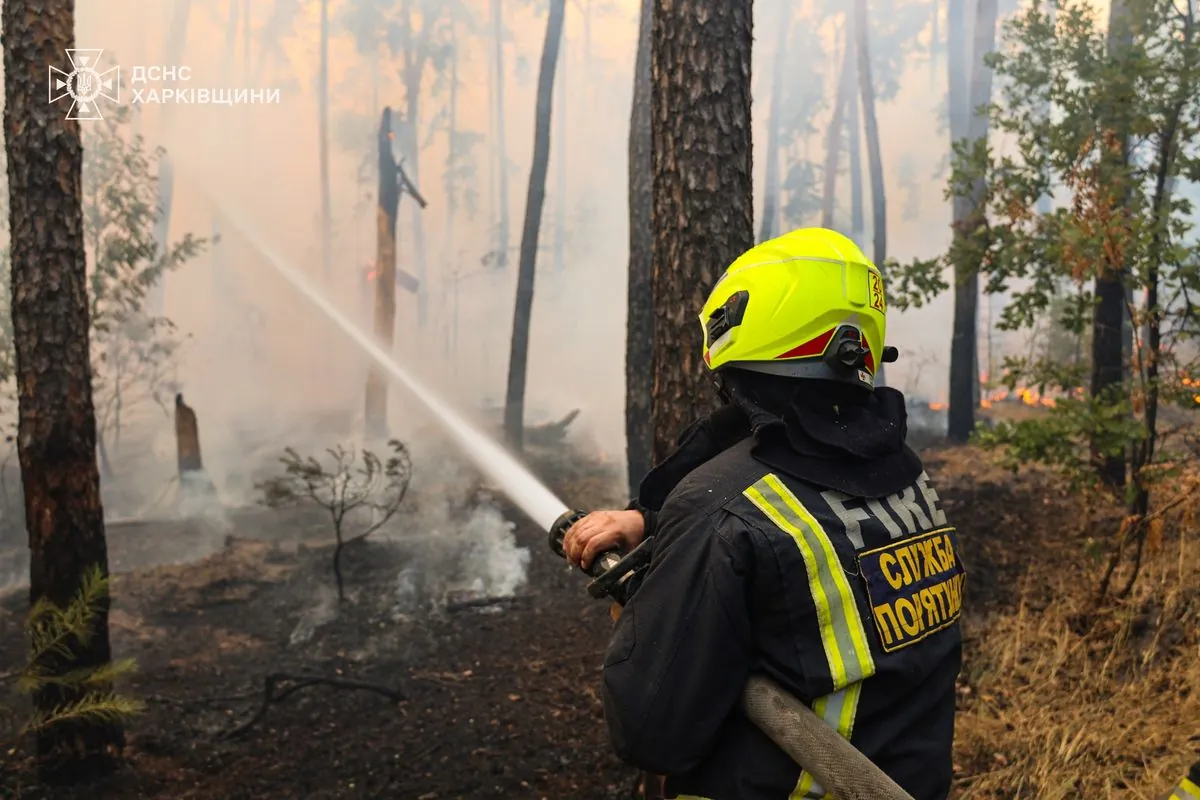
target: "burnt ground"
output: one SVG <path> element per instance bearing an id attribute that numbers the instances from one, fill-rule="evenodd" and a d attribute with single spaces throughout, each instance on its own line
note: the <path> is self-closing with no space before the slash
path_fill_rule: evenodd
<path id="1" fill-rule="evenodd" d="M 320 798 L 542 798 L 580 800 L 629 797 L 636 775 L 610 755 L 598 691 L 602 656 L 610 624 L 607 605 L 587 598 L 583 579 L 546 551 L 543 533 L 524 523 L 517 538 L 531 553 L 528 584 L 511 601 L 482 609 L 456 609 L 441 604 L 436 590 L 398 592 L 397 574 L 420 575 L 427 564 L 415 542 L 365 542 L 346 551 L 346 578 L 351 595 L 337 613 L 302 623 L 330 592 L 329 550 L 274 536 L 255 540 L 254 524 L 246 522 L 210 557 L 186 565 L 132 569 L 114 579 L 113 642 L 118 654 L 136 659 L 140 670 L 122 682 L 121 690 L 146 702 L 146 712 L 129 725 L 129 764 L 105 785 L 73 790 L 35 787 L 30 762 L 21 747 L 0 758 L 0 798 L 152 798 L 156 799 Z M 1045 537 L 1076 548 L 1079 512 L 1066 492 L 1035 476 L 1019 479 L 952 451 L 933 451 L 926 458 L 948 511 L 959 526 L 970 577 L 967 661 L 959 701 L 968 725 L 992 700 L 985 685 L 994 670 L 983 653 L 990 620 L 1026 602 L 1019 590 L 1030 563 L 1046 563 Z M 357 680 L 404 693 L 399 703 L 368 690 L 312 685 L 270 706 L 263 720 L 235 738 L 227 736 L 260 710 L 265 675 L 280 673 Z M 21 667 L 20 624 L 27 606 L 24 591 L 0 596 L 0 675 Z M 969 794 L 974 777 L 996 772 L 1000 743 L 976 746 L 969 731 L 956 760 L 963 796 L 1016 797 L 1017 793 Z M 0 690 L 0 707 L 25 709 L 25 701 Z M 139 547 L 113 540 L 113 550 Z"/>

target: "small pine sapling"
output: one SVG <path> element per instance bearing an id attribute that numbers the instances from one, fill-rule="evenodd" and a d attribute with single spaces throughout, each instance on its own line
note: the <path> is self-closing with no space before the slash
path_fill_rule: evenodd
<path id="1" fill-rule="evenodd" d="M 18 733 L 18 738 L 41 732 L 51 727 L 79 722 L 123 722 L 141 713 L 145 708 L 139 700 L 117 693 L 112 688 L 115 680 L 136 671 L 136 663 L 131 659 L 120 659 L 96 666 L 72 667 L 74 645 L 87 643 L 94 630 L 95 618 L 108 600 L 109 580 L 98 567 L 86 573 L 75 597 L 63 608 L 42 597 L 32 608 L 25 624 L 30 648 L 28 661 L 16 676 L 17 691 L 28 696 L 53 691 L 60 698 L 53 711 L 37 711 Z"/>
<path id="2" fill-rule="evenodd" d="M 388 522 L 398 511 L 406 496 L 412 478 L 412 461 L 405 444 L 393 439 L 388 442 L 391 453 L 386 462 L 370 450 L 355 451 L 339 445 L 326 451 L 329 457 L 327 465 L 312 457 L 302 457 L 290 447 L 280 460 L 284 467 L 284 474 L 258 484 L 265 504 L 274 508 L 295 502 L 312 502 L 328 511 L 335 538 L 333 568 L 340 602 L 345 598 L 341 561 L 345 546 L 364 539 Z M 361 528 L 352 534 L 349 529 L 356 519 L 361 520 Z"/>

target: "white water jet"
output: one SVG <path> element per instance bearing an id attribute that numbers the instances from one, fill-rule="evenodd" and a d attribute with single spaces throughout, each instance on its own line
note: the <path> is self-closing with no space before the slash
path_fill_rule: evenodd
<path id="1" fill-rule="evenodd" d="M 483 473 L 506 493 L 513 502 L 544 530 L 549 530 L 556 520 L 570 509 L 500 444 L 458 414 L 406 369 L 402 367 L 368 334 L 355 325 L 350 318 L 320 293 L 306 277 L 252 230 L 245 213 L 220 197 L 197 175 L 191 175 L 224 216 L 271 264 L 296 290 L 322 312 L 385 371 L 425 406 Z"/>

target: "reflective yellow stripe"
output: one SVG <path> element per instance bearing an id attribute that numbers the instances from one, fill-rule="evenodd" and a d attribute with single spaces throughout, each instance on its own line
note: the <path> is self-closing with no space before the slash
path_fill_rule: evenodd
<path id="1" fill-rule="evenodd" d="M 1175 789 L 1172 794 L 1172 800 L 1200 800 L 1200 786 L 1186 777 Z"/>
<path id="2" fill-rule="evenodd" d="M 817 699 L 813 704 L 813 711 L 845 739 L 849 740 L 852 735 L 862 683 L 855 683 L 839 691 Z M 830 800 L 833 796 L 825 791 L 815 780 L 811 774 L 805 771 L 801 774 L 798 784 L 788 800 Z"/>
<path id="3" fill-rule="evenodd" d="M 875 665 L 860 612 L 842 564 L 828 535 L 817 520 L 774 474 L 769 474 L 745 491 L 744 495 L 778 528 L 792 537 L 802 555 L 818 620 L 820 635 L 833 683 L 834 692 L 813 701 L 814 712 L 846 739 L 851 738 L 861 689 L 861 681 L 875 673 Z M 808 772 L 803 772 L 789 800 L 814 800 L 831 797 Z"/>
<path id="4" fill-rule="evenodd" d="M 822 642 L 829 666 L 835 691 L 874 674 L 875 668 L 862 619 L 844 570 L 833 546 L 823 528 L 792 493 L 773 475 L 768 475 L 744 492 L 745 496 L 779 528 L 793 538 L 803 557 L 816 610 Z"/>

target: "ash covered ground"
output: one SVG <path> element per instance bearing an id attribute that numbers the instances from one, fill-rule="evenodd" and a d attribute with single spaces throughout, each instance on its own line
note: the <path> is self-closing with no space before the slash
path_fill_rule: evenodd
<path id="1" fill-rule="evenodd" d="M 129 764 L 105 785 L 83 789 L 37 787 L 26 752 L 17 748 L 0 760 L 0 797 L 16 800 L 322 798 L 537 798 L 581 800 L 629 798 L 637 776 L 611 755 L 602 715 L 599 674 L 611 623 L 607 604 L 588 599 L 583 579 L 547 551 L 544 533 L 470 480 L 457 480 L 453 503 L 437 492 L 438 476 L 421 485 L 389 531 L 346 549 L 347 600 L 338 604 L 330 567 L 331 535 L 317 514 L 248 511 L 217 524 L 116 528 L 109 541 L 117 569 L 111 627 L 115 652 L 136 659 L 140 669 L 119 688 L 147 702 L 147 711 L 129 726 Z M 1194 651 L 1200 619 L 1200 590 L 1176 595 L 1170 607 L 1133 603 L 1120 625 L 1135 625 L 1128 656 L 1109 656 L 1115 619 L 1082 633 L 1079 613 L 1091 588 L 1089 565 L 1078 558 L 1096 517 L 1087 518 L 1069 490 L 1039 474 L 1013 477 L 972 448 L 947 449 L 929 440 L 920 443 L 944 504 L 960 529 L 969 578 L 966 618 L 966 663 L 960 685 L 955 798 L 1148 796 L 1186 770 L 1190 739 L 1155 719 L 1170 713 L 1184 720 L 1196 701 Z M 538 468 L 556 491 L 584 508 L 620 502 L 615 466 L 567 448 L 543 453 Z M 263 709 L 264 679 L 278 673 L 368 684 L 306 687 Z M 28 600 L 23 589 L 0 594 L 0 639 L 19 643 Z M 195 536 L 193 552 L 208 554 L 187 563 L 151 567 L 169 537 Z M 9 682 L 0 687 L 3 730 L 18 724 L 28 707 Z M 24 648 L 6 646 L 0 653 L 0 675 L 20 668 Z M 1172 576 L 1171 543 L 1149 566 L 1152 575 Z M 1135 698 L 1144 713 L 1136 718 L 1116 713 Z M 1103 720 L 1123 718 L 1119 733 Z"/>

